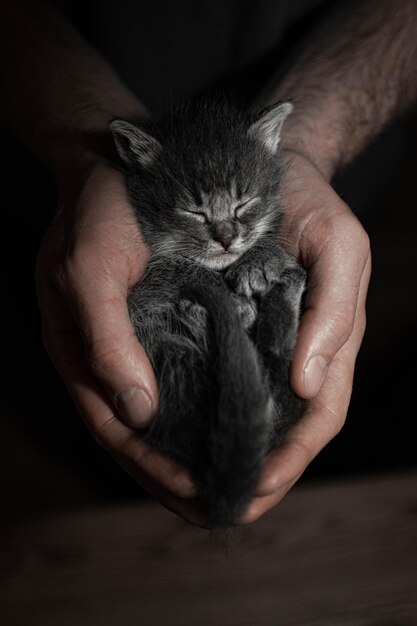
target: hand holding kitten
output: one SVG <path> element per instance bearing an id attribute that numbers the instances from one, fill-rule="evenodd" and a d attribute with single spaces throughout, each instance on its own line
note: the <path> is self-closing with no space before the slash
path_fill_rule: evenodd
<path id="1" fill-rule="evenodd" d="M 169 508 L 176 510 L 176 502 L 193 492 L 188 475 L 172 461 L 147 448 L 136 429 L 140 424 L 147 425 L 157 405 L 158 397 L 154 375 L 148 359 L 135 337 L 127 314 L 126 297 L 128 287 L 135 283 L 143 272 L 147 259 L 147 251 L 144 245 L 138 245 L 140 235 L 125 198 L 125 188 L 121 175 L 113 169 L 100 163 L 94 163 L 76 175 L 77 185 L 65 183 L 60 184 L 60 209 L 45 235 L 39 254 L 37 268 L 37 290 L 42 319 L 45 346 L 93 437 L 148 491 Z M 136 387 L 143 389 L 146 397 L 140 404 L 123 407 L 117 395 L 133 396 L 129 390 Z"/>
<path id="2" fill-rule="evenodd" d="M 288 242 L 290 252 L 299 257 L 309 273 L 309 287 L 292 366 L 292 383 L 296 392 L 309 401 L 305 417 L 290 430 L 285 445 L 270 456 L 256 495 L 241 522 L 252 522 L 278 503 L 286 494 L 318 453 L 342 429 L 349 404 L 356 357 L 362 340 L 366 322 L 365 303 L 371 268 L 369 241 L 366 233 L 347 205 L 341 200 L 310 159 L 297 152 L 288 150 L 282 155 L 287 162 L 287 172 L 283 182 L 282 196 L 286 209 L 281 238 Z M 321 371 L 308 370 L 308 362 L 317 355 L 327 367 Z"/>

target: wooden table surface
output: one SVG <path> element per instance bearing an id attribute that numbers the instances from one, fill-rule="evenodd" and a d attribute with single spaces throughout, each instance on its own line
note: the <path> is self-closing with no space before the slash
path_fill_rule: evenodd
<path id="1" fill-rule="evenodd" d="M 355 626 L 417 626 L 417 471 L 397 475 L 312 484 L 295 488 L 283 503 L 257 523 L 249 526 L 229 553 L 209 541 L 206 531 L 190 527 L 155 503 L 119 506 L 51 515 L 4 527 L 2 535 L 0 585 L 0 622 L 2 626 Z"/>

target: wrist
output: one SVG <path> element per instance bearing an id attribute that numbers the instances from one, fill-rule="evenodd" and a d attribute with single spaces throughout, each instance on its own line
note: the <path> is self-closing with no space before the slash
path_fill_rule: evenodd
<path id="1" fill-rule="evenodd" d="M 315 97 L 302 96 L 293 98 L 294 105 L 294 112 L 284 125 L 282 136 L 282 145 L 306 156 L 321 172 L 329 182 L 339 169 L 351 162 L 357 155 L 372 139 L 377 133 L 375 118 L 374 104 L 368 93 L 356 91 L 344 91 L 339 89 L 332 93 L 324 93 Z"/>
<path id="2" fill-rule="evenodd" d="M 298 154 L 308 159 L 322 174 L 325 179 L 329 182 L 343 162 L 343 118 L 339 107 L 325 99 L 312 98 L 304 92 L 300 94 L 289 89 L 276 89 L 271 93 L 262 96 L 259 102 L 260 106 L 267 106 L 280 100 L 289 100 L 294 106 L 293 112 L 288 117 L 283 126 L 281 134 L 281 150 L 287 150 L 293 153 Z"/>
<path id="3" fill-rule="evenodd" d="M 338 168 L 338 157 L 332 145 L 327 145 L 320 141 L 307 130 L 300 127 L 282 134 L 281 149 L 305 158 L 315 166 L 320 172 L 326 181 L 330 182 Z"/>
<path id="4" fill-rule="evenodd" d="M 346 162 L 346 147 L 349 143 L 349 125 L 348 120 L 352 118 L 352 113 L 345 102 L 330 98 L 312 101 L 308 98 L 294 98 L 294 111 L 284 125 L 282 135 L 282 147 L 298 153 L 309 159 L 329 182 L 335 174 Z"/>

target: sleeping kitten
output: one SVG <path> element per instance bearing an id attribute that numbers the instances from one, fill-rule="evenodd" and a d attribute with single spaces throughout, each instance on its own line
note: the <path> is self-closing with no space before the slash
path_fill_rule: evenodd
<path id="1" fill-rule="evenodd" d="M 257 486 L 267 452 L 281 442 L 290 425 L 302 414 L 303 404 L 289 386 L 288 371 L 297 332 L 301 297 L 304 289 L 305 271 L 278 245 L 277 234 L 282 216 L 279 189 L 282 173 L 278 154 L 281 126 L 293 107 L 289 102 L 278 103 L 258 112 L 242 110 L 229 100 L 199 97 L 179 106 L 155 121 L 130 122 L 116 119 L 110 125 L 125 176 L 129 197 L 147 244 L 151 247 L 151 256 L 145 277 L 130 293 L 128 304 L 133 326 L 155 369 L 160 393 L 158 415 L 144 437 L 151 446 L 189 468 L 195 477 L 201 504 L 211 527 L 228 526 L 243 512 Z"/>

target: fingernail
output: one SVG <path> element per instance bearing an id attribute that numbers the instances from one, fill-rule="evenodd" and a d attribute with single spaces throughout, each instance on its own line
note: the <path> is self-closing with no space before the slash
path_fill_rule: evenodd
<path id="1" fill-rule="evenodd" d="M 123 421 L 129 426 L 135 428 L 146 427 L 152 418 L 153 411 L 152 402 L 150 397 L 147 392 L 140 388 L 135 387 L 131 387 L 117 394 L 116 399 L 116 406 Z"/>
<path id="2" fill-rule="evenodd" d="M 311 398 L 317 395 L 323 382 L 328 365 L 328 361 L 322 356 L 313 356 L 308 362 L 304 371 L 304 386 L 307 397 Z"/>

